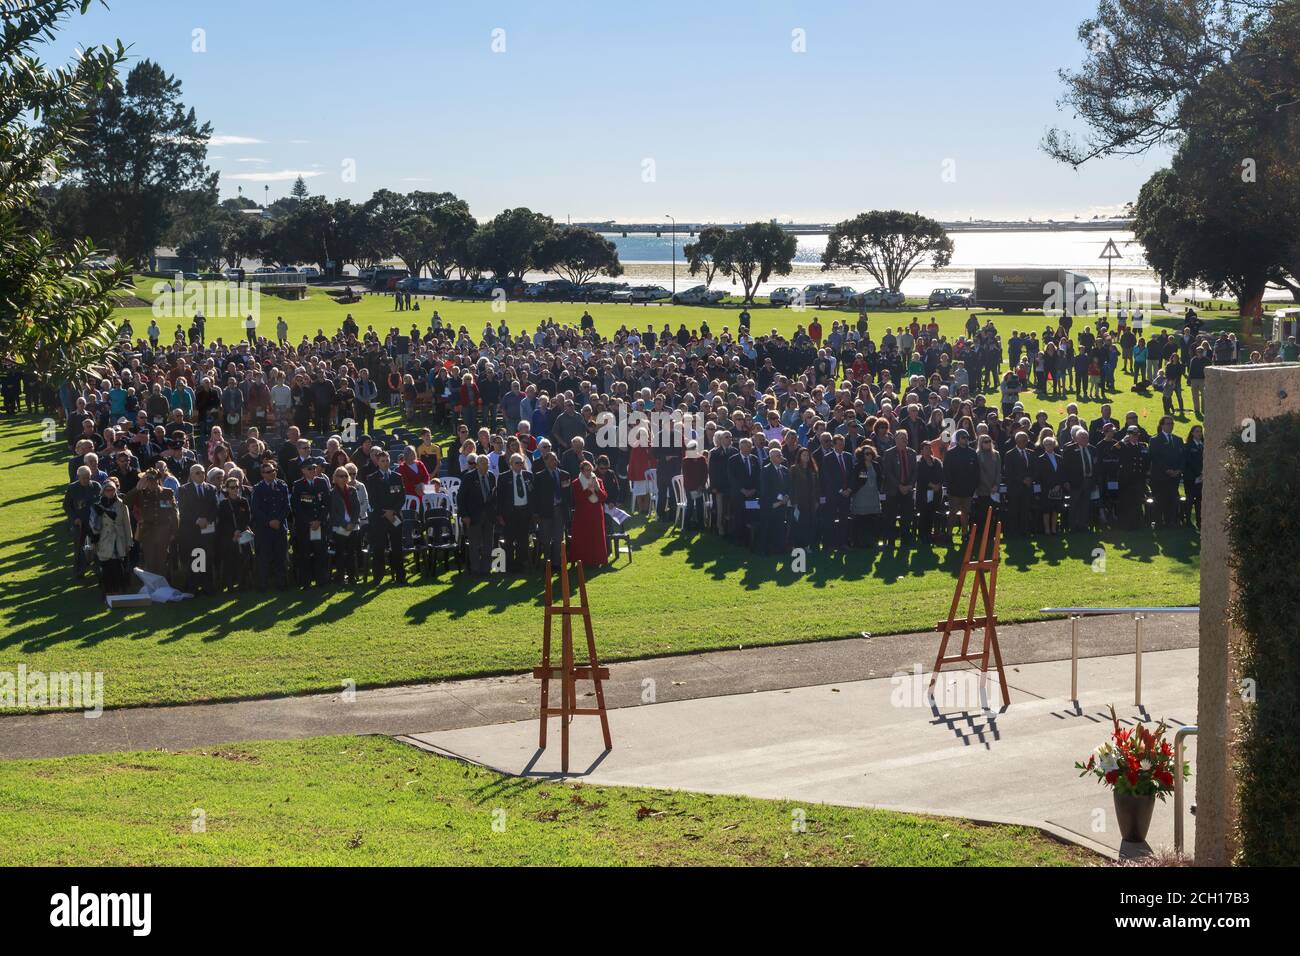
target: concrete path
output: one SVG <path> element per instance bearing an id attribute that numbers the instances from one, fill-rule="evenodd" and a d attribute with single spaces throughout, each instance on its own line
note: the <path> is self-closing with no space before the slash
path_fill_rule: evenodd
<path id="1" fill-rule="evenodd" d="M 1080 779 L 1073 765 L 1106 739 L 1111 727 L 1107 705 L 1113 703 L 1122 721 L 1166 718 L 1174 728 L 1196 721 L 1197 650 L 1153 652 L 1144 656 L 1144 711 L 1133 706 L 1133 656 L 1094 657 L 1080 667 L 1080 711 L 1069 700 L 1069 661 L 1023 664 L 1009 673 L 1012 705 L 1000 714 L 980 709 L 977 681 L 970 672 L 956 674 L 939 693 L 939 707 L 931 708 L 924 693 L 928 678 L 860 680 L 618 709 L 609 714 L 615 748 L 605 753 L 596 717 L 574 718 L 570 770 L 589 783 L 643 786 L 894 809 L 1035 825 L 1116 856 L 1121 848 L 1110 793 L 1092 778 Z M 557 776 L 560 758 L 559 724 L 552 719 L 548 750 L 538 752 L 535 720 L 411 735 L 401 738 L 418 746 L 514 774 Z M 1173 848 L 1173 812 L 1171 800 L 1157 806 L 1149 841 L 1155 848 Z M 1194 818 L 1187 814 L 1187 853 L 1194 847 Z M 996 683 L 991 704 L 998 707 Z"/>
<path id="2" fill-rule="evenodd" d="M 91 720 L 78 713 L 0 717 L 0 760 L 154 748 L 179 749 L 255 739 L 287 739 L 333 734 L 378 733 L 398 736 L 536 718 L 539 686 L 529 674 L 511 676 L 357 691 L 206 704 L 109 710 Z M 606 693 L 611 708 L 636 707 L 648 699 L 667 702 L 861 680 L 932 665 L 939 640 L 935 633 L 925 632 L 654 658 L 612 665 Z M 1014 682 L 1018 665 L 1069 657 L 1069 622 L 1059 620 L 1000 627 L 1002 654 Z M 1081 657 L 1132 653 L 1134 631 L 1131 617 L 1112 616 L 1086 619 L 1081 624 Z M 1152 615 L 1144 626 L 1147 651 L 1197 646 L 1197 615 Z M 1068 670 L 1055 686 L 1042 688 L 1056 695 L 1069 693 Z M 1086 691 L 1093 682 L 1090 663 L 1080 667 L 1081 688 Z M 1116 700 L 1131 700 L 1131 687 Z"/>

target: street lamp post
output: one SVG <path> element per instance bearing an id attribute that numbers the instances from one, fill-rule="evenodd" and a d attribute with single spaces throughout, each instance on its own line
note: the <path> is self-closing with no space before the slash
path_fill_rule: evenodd
<path id="1" fill-rule="evenodd" d="M 672 223 L 672 292 L 675 299 L 676 292 L 676 269 L 675 250 L 676 222 L 675 218 L 670 215 L 665 215 Z"/>

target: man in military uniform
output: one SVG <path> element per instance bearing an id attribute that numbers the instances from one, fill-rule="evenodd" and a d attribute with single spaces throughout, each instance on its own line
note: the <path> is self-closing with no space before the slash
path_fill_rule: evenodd
<path id="1" fill-rule="evenodd" d="M 179 530 L 180 519 L 175 492 L 161 482 L 163 477 L 156 468 L 151 468 L 142 474 L 138 484 L 125 498 L 125 502 L 139 517 L 136 527 L 136 537 L 140 550 L 140 566 L 152 573 L 167 576 L 169 572 L 168 561 L 169 549 Z"/>
<path id="2" fill-rule="evenodd" d="M 1132 425 L 1126 429 L 1125 437 L 1119 444 L 1117 450 L 1119 459 L 1118 480 L 1118 507 L 1120 524 L 1126 530 L 1136 530 L 1144 524 L 1144 513 L 1147 477 L 1149 470 L 1149 459 L 1148 446 L 1141 441 L 1138 426 Z"/>
<path id="3" fill-rule="evenodd" d="M 328 565 L 327 542 L 324 527 L 329 515 L 330 484 L 321 474 L 324 460 L 313 456 L 302 465 L 302 477 L 293 486 L 291 495 L 293 514 L 294 560 L 297 583 L 304 588 L 325 585 L 328 580 Z"/>
<path id="4" fill-rule="evenodd" d="M 374 456 L 375 470 L 364 479 L 371 511 L 369 526 L 369 544 L 373 567 L 372 580 L 378 586 L 382 581 L 387 561 L 391 562 L 395 580 L 400 584 L 406 583 L 401 543 L 402 525 L 401 511 L 405 500 L 403 482 L 399 473 L 391 468 L 390 454 L 385 450 L 377 449 Z"/>
<path id="5" fill-rule="evenodd" d="M 259 589 L 266 590 L 273 582 L 281 589 L 287 588 L 287 527 L 291 511 L 289 487 L 277 477 L 277 467 L 275 461 L 267 460 L 261 464 L 261 480 L 252 488 L 250 504 Z"/>

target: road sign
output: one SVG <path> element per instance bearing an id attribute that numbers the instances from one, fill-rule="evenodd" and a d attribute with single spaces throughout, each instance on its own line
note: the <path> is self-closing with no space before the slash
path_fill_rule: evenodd
<path id="1" fill-rule="evenodd" d="M 1106 259 L 1108 271 L 1107 280 L 1106 307 L 1106 313 L 1108 316 L 1110 312 L 1111 290 L 1112 260 L 1122 258 L 1122 255 L 1114 242 L 1113 238 L 1109 238 L 1099 258 Z"/>

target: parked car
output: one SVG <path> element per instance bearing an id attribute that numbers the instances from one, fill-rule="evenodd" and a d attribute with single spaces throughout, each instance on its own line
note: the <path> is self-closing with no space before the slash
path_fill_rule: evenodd
<path id="1" fill-rule="evenodd" d="M 321 274 L 319 268 L 308 266 L 302 268 L 298 271 L 300 275 L 307 279 L 315 279 L 319 278 Z"/>
<path id="2" fill-rule="evenodd" d="M 711 290 L 705 285 L 697 285 L 671 296 L 673 303 L 678 304 L 689 304 L 694 305 L 715 304 L 725 298 L 726 294 L 723 290 Z"/>
<path id="3" fill-rule="evenodd" d="M 574 289 L 575 297 L 583 301 L 607 301 L 618 286 L 614 283 L 586 283 Z"/>
<path id="4" fill-rule="evenodd" d="M 246 274 L 244 269 L 240 268 L 228 268 L 223 270 L 222 275 L 223 278 L 230 281 L 242 282 Z"/>
<path id="5" fill-rule="evenodd" d="M 851 297 L 849 305 L 859 308 L 896 308 L 902 306 L 905 301 L 905 297 L 900 291 L 878 287 L 858 293 Z"/>
<path id="6" fill-rule="evenodd" d="M 373 280 L 377 268 L 373 266 L 366 266 L 368 267 L 361 268 L 358 273 L 358 279 L 363 282 L 369 282 Z"/>
<path id="7" fill-rule="evenodd" d="M 847 305 L 855 294 L 856 290 L 848 286 L 834 286 L 820 292 L 813 299 L 814 304 L 818 306 L 828 306 Z"/>
<path id="8" fill-rule="evenodd" d="M 816 303 L 817 296 L 836 287 L 832 283 L 815 283 L 803 287 L 802 292 L 805 305 L 812 305 Z"/>
<path id="9" fill-rule="evenodd" d="M 788 306 L 800 301 L 800 291 L 795 287 L 780 287 L 773 290 L 769 295 L 769 303 L 774 306 Z"/>
<path id="10" fill-rule="evenodd" d="M 634 287 L 631 291 L 631 302 L 645 302 L 656 301 L 666 299 L 671 299 L 672 293 L 667 289 L 662 286 L 654 285 L 656 286 L 644 286 Z"/>
<path id="11" fill-rule="evenodd" d="M 947 287 L 933 289 L 928 300 L 927 307 L 932 308 L 947 308 L 955 294 L 955 290 Z"/>
<path id="12" fill-rule="evenodd" d="M 975 294 L 974 290 L 968 287 L 962 287 L 955 290 L 954 294 L 950 299 L 950 305 L 953 307 L 970 308 L 975 308 Z"/>
<path id="13" fill-rule="evenodd" d="M 272 266 L 268 266 L 264 265 L 259 267 L 254 270 L 254 275 L 273 274 L 279 271 L 278 269 Z"/>

